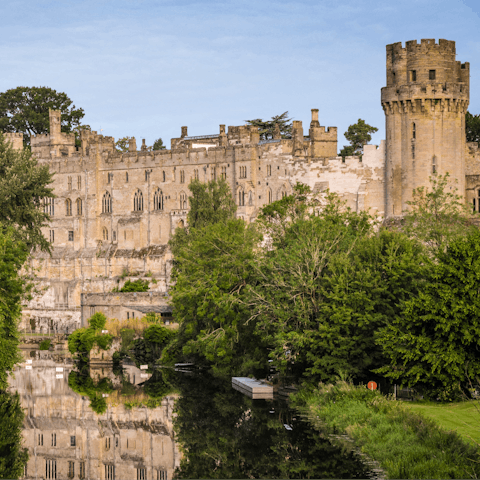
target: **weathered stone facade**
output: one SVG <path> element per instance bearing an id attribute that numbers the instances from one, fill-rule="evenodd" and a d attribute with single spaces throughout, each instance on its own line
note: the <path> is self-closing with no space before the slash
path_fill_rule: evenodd
<path id="1" fill-rule="evenodd" d="M 80 294 L 109 292 L 129 275 L 152 280 L 152 291 L 167 292 L 172 258 L 166 244 L 176 228 L 184 226 L 189 206 L 189 182 L 196 178 L 202 181 L 224 177 L 230 186 L 238 207 L 237 215 L 249 222 L 253 221 L 263 206 L 290 193 L 296 182 L 307 183 L 316 193 L 328 189 L 340 195 L 354 211 L 367 210 L 382 217 L 401 215 L 415 187 L 428 185 L 431 174 L 449 172 L 459 191 L 478 211 L 480 199 L 480 155 L 477 144 L 465 144 L 465 114 L 469 100 L 469 65 L 455 60 L 455 42 L 449 41 L 421 40 L 387 46 L 387 86 L 382 89 L 382 104 L 386 117 L 386 139 L 379 146 L 365 145 L 363 157 L 337 157 L 337 128 L 320 126 L 317 109 L 313 109 L 308 136 L 304 136 L 302 121 L 294 121 L 292 139 L 282 139 L 277 131 L 272 139 L 261 141 L 255 127 L 220 125 L 218 135 L 188 136 L 187 127 L 181 127 L 181 136 L 171 140 L 171 150 L 147 151 L 144 140 L 139 151 L 133 138 L 126 153 L 117 152 L 113 138 L 88 131 L 81 132 L 81 147 L 75 147 L 75 136 L 60 133 L 60 112 L 50 112 L 51 134 L 31 138 L 32 151 L 40 163 L 47 164 L 54 173 L 54 187 L 57 199 L 45 206 L 53 221 L 44 234 L 53 241 L 53 256 L 38 254 L 32 261 L 47 292 L 24 310 L 26 319 L 47 318 L 80 326 Z M 21 138 L 12 133 L 11 140 L 18 149 L 21 145 Z"/>

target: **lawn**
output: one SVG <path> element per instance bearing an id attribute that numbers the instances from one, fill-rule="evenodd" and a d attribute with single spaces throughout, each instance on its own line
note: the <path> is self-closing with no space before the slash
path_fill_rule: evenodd
<path id="1" fill-rule="evenodd" d="M 448 430 L 454 430 L 464 438 L 477 445 L 480 445 L 480 400 L 469 401 L 443 404 L 439 404 L 430 402 L 404 402 L 405 406 L 409 407 L 412 411 L 423 414 L 425 416 L 433 419 L 442 427 Z"/>

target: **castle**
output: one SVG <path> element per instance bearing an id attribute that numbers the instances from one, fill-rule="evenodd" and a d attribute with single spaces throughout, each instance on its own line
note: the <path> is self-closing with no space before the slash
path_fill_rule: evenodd
<path id="1" fill-rule="evenodd" d="M 186 126 L 181 128 L 181 137 L 172 139 L 169 150 L 147 151 L 144 140 L 139 150 L 134 139 L 130 142 L 128 153 L 117 152 L 113 138 L 88 131 L 81 131 L 81 147 L 76 147 L 74 134 L 63 134 L 60 129 L 60 111 L 50 111 L 50 134 L 31 137 L 31 148 L 39 163 L 48 164 L 54 175 L 55 199 L 44 206 L 53 219 L 44 233 L 53 243 L 53 255 L 38 254 L 31 260 L 46 291 L 25 308 L 23 328 L 70 330 L 79 327 L 86 314 L 80 311 L 88 304 L 88 315 L 102 308 L 98 303 L 85 301 L 89 295 L 109 292 L 128 276 L 143 277 L 151 279 L 151 294 L 162 298 L 167 293 L 172 257 L 166 244 L 176 228 L 185 226 L 189 203 L 188 183 L 193 179 L 206 180 L 224 178 L 229 184 L 238 206 L 237 216 L 251 223 L 263 206 L 290 193 L 297 182 L 308 184 L 314 192 L 329 190 L 337 193 L 355 211 L 366 210 L 384 217 L 398 216 L 406 209 L 414 188 L 428 186 L 430 175 L 449 173 L 458 190 L 477 211 L 480 207 L 480 155 L 477 144 L 465 144 L 465 115 L 469 101 L 469 63 L 456 62 L 455 41 L 423 39 L 407 42 L 405 47 L 398 43 L 387 46 L 387 80 L 380 96 L 386 119 L 386 140 L 377 145 L 365 145 L 363 156 L 342 158 L 337 155 L 337 128 L 320 126 L 317 108 L 313 110 L 307 137 L 301 121 L 294 121 L 292 139 L 282 139 L 277 131 L 270 140 L 260 140 L 257 128 L 250 126 L 220 126 L 217 134 L 189 137 Z M 117 315 L 125 317 L 143 311 L 137 306 L 131 311 L 124 305 Z M 15 148 L 22 148 L 21 134 L 7 134 Z"/>

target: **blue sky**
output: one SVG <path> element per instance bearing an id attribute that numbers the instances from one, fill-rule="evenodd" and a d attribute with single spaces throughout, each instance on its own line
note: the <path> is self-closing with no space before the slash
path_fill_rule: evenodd
<path id="1" fill-rule="evenodd" d="M 219 124 L 242 125 L 246 119 L 270 117 L 288 110 L 292 118 L 304 121 L 304 132 L 308 130 L 311 108 L 318 108 L 320 124 L 339 128 L 339 148 L 346 143 L 342 133 L 360 117 L 380 129 L 371 143 L 378 143 L 384 136 L 384 117 L 380 102 L 380 88 L 385 85 L 385 44 L 427 38 L 456 40 L 457 60 L 471 62 L 471 113 L 480 113 L 480 15 L 480 2 L 472 0 L 323 1 L 253 0 L 220 1 L 80 0 L 43 1 L 35 0 L 17 0 L 0 6 L 0 24 L 2 29 L 0 92 L 19 86 L 47 86 L 67 93 L 76 106 L 85 109 L 84 124 L 113 137 L 135 136 L 139 145 L 144 137 L 149 145 L 160 136 L 169 147 L 171 137 L 179 137 L 181 125 L 187 125 L 189 135 L 217 134 Z"/>

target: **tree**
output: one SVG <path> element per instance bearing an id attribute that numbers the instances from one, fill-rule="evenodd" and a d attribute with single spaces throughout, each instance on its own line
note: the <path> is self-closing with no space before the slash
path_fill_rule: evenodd
<path id="1" fill-rule="evenodd" d="M 29 249 L 38 247 L 45 251 L 49 251 L 50 245 L 40 229 L 47 226 L 50 218 L 44 209 L 44 201 L 55 197 L 53 190 L 48 185 L 52 183 L 52 175 L 49 171 L 48 165 L 39 165 L 29 150 L 15 151 L 7 141 L 4 135 L 0 132 L 0 224 L 4 226 L 11 226 L 15 228 L 15 236 L 24 242 Z"/>
<path id="2" fill-rule="evenodd" d="M 385 356 L 389 359 L 389 364 L 379 369 L 378 372 L 421 391 L 426 396 L 434 399 L 451 400 L 460 395 L 460 388 L 468 386 L 468 380 L 477 378 L 480 374 L 480 352 L 478 342 L 480 335 L 480 298 L 478 294 L 480 290 L 480 232 L 476 229 L 468 232 L 467 236 L 454 238 L 444 251 L 440 251 L 430 279 L 414 297 L 405 301 L 400 315 L 392 317 L 392 322 L 379 332 L 378 341 L 383 348 Z"/>
<path id="3" fill-rule="evenodd" d="M 162 138 L 158 138 L 154 143 L 152 149 L 153 150 L 159 150 L 166 149 L 166 147 L 163 143 L 163 142 Z"/>
<path id="4" fill-rule="evenodd" d="M 0 478 L 4 479 L 11 478 L 21 478 L 24 473 L 24 469 L 29 457 L 27 448 L 22 447 L 23 438 L 22 434 L 24 414 L 18 393 L 12 394 L 5 392 L 0 392 Z"/>
<path id="5" fill-rule="evenodd" d="M 368 143 L 371 139 L 371 133 L 374 133 L 378 131 L 378 128 L 366 124 L 364 120 L 358 119 L 357 123 L 349 126 L 347 132 L 344 133 L 345 138 L 350 142 L 350 146 L 344 146 L 339 155 L 343 157 L 351 155 L 361 155 L 363 152 L 363 146 Z"/>
<path id="6" fill-rule="evenodd" d="M 188 226 L 192 228 L 201 228 L 213 224 L 226 221 L 235 217 L 237 207 L 233 198 L 227 182 L 223 178 L 217 181 L 213 180 L 206 183 L 201 182 L 198 180 L 192 180 L 189 186 L 192 195 L 189 199 L 190 205 L 190 209 L 187 216 Z"/>
<path id="7" fill-rule="evenodd" d="M 19 272 L 28 257 L 28 251 L 25 245 L 16 239 L 15 231 L 12 227 L 0 228 L 0 392 L 8 387 L 8 374 L 21 359 L 18 351 L 19 335 L 17 327 L 21 312 L 21 303 L 26 297 L 31 287 L 23 276 Z"/>
<path id="8" fill-rule="evenodd" d="M 49 109 L 61 110 L 61 131 L 67 133 L 72 132 L 74 127 L 80 125 L 80 121 L 84 116 L 84 109 L 76 108 L 71 99 L 65 93 L 56 91 L 47 87 L 16 87 L 0 94 L 0 132 L 22 132 L 24 136 L 24 142 L 29 145 L 30 135 L 35 135 L 49 133 L 50 129 L 49 118 Z"/>
<path id="9" fill-rule="evenodd" d="M 126 136 L 119 139 L 115 142 L 116 151 L 125 152 L 129 151 L 129 144 L 133 137 L 130 137 Z"/>
<path id="10" fill-rule="evenodd" d="M 430 189 L 420 187 L 414 190 L 412 200 L 408 202 L 409 207 L 404 216 L 404 229 L 406 233 L 422 241 L 431 253 L 435 254 L 446 247 L 452 239 L 464 236 L 473 228 L 472 219 L 475 215 L 465 203 L 463 198 L 459 195 L 456 187 L 452 187 L 448 172 L 444 175 L 430 176 Z"/>
<path id="11" fill-rule="evenodd" d="M 466 138 L 466 142 L 480 142 L 480 114 L 474 115 L 467 111 L 465 116 Z"/>
<path id="12" fill-rule="evenodd" d="M 253 334 L 253 323 L 248 323 L 249 312 L 246 307 L 235 300 L 244 294 L 244 287 L 252 280 L 254 249 L 260 239 L 253 226 L 247 226 L 243 220 L 234 218 L 236 207 L 225 180 L 203 184 L 195 180 L 189 185 L 193 195 L 190 199 L 191 208 L 188 217 L 188 228 L 177 229 L 170 243 L 174 257 L 174 273 L 175 284 L 171 292 L 175 318 L 180 325 L 177 339 L 166 348 L 167 356 L 174 352 L 184 358 L 195 359 L 202 363 L 210 364 L 218 372 L 251 373 L 246 365 L 257 368 L 260 362 L 266 368 L 266 355 L 259 340 Z"/>
<path id="13" fill-rule="evenodd" d="M 257 126 L 260 136 L 260 140 L 265 140 L 273 138 L 276 129 L 281 136 L 281 138 L 292 138 L 292 119 L 288 117 L 288 110 L 281 115 L 273 116 L 271 120 L 264 121 L 261 119 L 246 120 L 245 122 L 249 125 Z"/>

